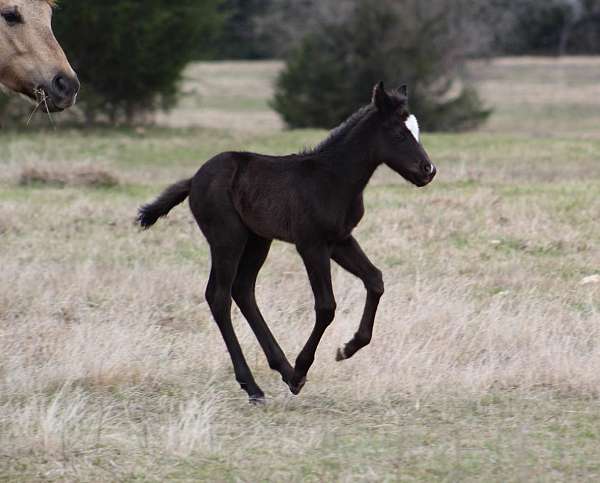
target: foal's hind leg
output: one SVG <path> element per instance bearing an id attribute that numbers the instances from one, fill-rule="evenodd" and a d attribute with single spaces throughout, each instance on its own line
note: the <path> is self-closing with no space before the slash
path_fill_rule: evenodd
<path id="1" fill-rule="evenodd" d="M 265 321 L 257 305 L 255 295 L 255 285 L 258 274 L 266 259 L 271 245 L 271 240 L 267 240 L 254 235 L 250 235 L 239 265 L 232 292 L 234 300 L 249 323 L 266 355 L 270 367 L 281 374 L 284 382 L 289 385 L 294 371 Z"/>
<path id="2" fill-rule="evenodd" d="M 376 312 L 378 307 L 379 301 L 384 292 L 384 286 L 381 272 L 371 263 L 354 238 L 350 237 L 349 239 L 335 246 L 332 255 L 333 260 L 346 270 L 362 280 L 367 290 L 367 298 L 359 328 L 352 340 L 338 350 L 336 359 L 340 361 L 350 358 L 358 351 L 370 343 L 372 336 Z"/>
<path id="3" fill-rule="evenodd" d="M 240 258 L 246 241 L 245 237 L 236 237 L 233 232 L 229 234 L 231 238 L 227 243 L 211 243 L 212 267 L 206 295 L 211 311 L 220 330 L 232 360 L 236 379 L 240 385 L 248 394 L 251 402 L 262 402 L 264 398 L 264 393 L 256 383 L 245 359 L 232 325 L 231 316 L 231 294 L 233 282 L 237 271 Z"/>

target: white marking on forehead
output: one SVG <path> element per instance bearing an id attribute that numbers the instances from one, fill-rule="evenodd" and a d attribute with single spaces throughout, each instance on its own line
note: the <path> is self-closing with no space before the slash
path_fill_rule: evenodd
<path id="1" fill-rule="evenodd" d="M 418 142 L 420 139 L 420 130 L 417 118 L 414 115 L 410 115 L 406 122 L 405 123 L 407 128 L 408 128 Z"/>

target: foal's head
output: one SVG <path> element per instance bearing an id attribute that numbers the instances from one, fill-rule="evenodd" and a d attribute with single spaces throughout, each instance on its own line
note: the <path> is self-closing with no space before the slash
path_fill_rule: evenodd
<path id="1" fill-rule="evenodd" d="M 58 111 L 74 105 L 79 89 L 79 82 L 52 30 L 51 23 L 53 0 L 0 0 L 0 83 L 11 90 L 18 92 L 41 104 L 50 111 Z"/>
<path id="2" fill-rule="evenodd" d="M 419 140 L 419 126 L 415 117 L 408 112 L 408 98 L 406 86 L 401 87 L 395 91 L 387 92 L 381 82 L 374 87 L 373 102 L 380 120 L 381 127 L 378 133 L 378 140 L 376 150 L 376 155 L 379 161 L 383 162 L 410 182 L 419 187 L 425 186 L 433 180 L 437 171 L 421 144 Z"/>

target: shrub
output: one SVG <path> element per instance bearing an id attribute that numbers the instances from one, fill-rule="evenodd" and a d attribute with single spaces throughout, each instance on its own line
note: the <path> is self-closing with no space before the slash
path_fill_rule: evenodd
<path id="1" fill-rule="evenodd" d="M 161 107 L 168 107 L 174 99 L 183 68 L 198 53 L 198 49 L 217 32 L 221 21 L 221 15 L 216 11 L 220 0 L 179 0 L 175 2 L 167 0 L 61 0 L 55 16 L 55 32 L 82 81 L 82 92 L 80 98 L 84 105 L 88 121 L 94 121 L 99 113 L 106 114 L 111 121 L 123 119 L 131 121 L 137 116 Z"/>
<path id="2" fill-rule="evenodd" d="M 426 15 L 419 3 L 409 0 L 372 2 L 359 0 L 347 18 L 337 23 L 325 22 L 312 33 L 289 55 L 285 69 L 277 80 L 274 107 L 291 127 L 318 127 L 329 128 L 341 122 L 368 99 L 368 91 L 378 80 L 385 80 L 389 86 L 404 83 L 409 85 L 412 110 L 419 116 L 422 126 L 429 130 L 460 130 L 475 127 L 488 117 L 489 111 L 484 109 L 476 92 L 459 80 L 458 75 L 463 64 L 466 49 L 461 43 L 460 31 L 444 2 L 434 2 L 439 8 L 428 8 Z"/>

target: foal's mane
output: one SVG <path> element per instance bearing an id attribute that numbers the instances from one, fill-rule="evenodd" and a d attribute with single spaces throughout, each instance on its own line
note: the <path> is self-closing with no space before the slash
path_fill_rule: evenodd
<path id="1" fill-rule="evenodd" d="M 336 148 L 343 142 L 348 140 L 348 135 L 351 131 L 364 122 L 372 118 L 372 115 L 378 111 L 373 101 L 371 103 L 361 108 L 353 114 L 345 121 L 337 127 L 332 130 L 326 139 L 318 144 L 314 147 L 303 150 L 300 154 L 305 155 L 310 155 L 321 154 Z M 407 104 L 408 100 L 406 94 L 397 90 L 387 92 L 388 99 L 391 104 L 391 110 L 403 109 L 405 122 L 409 115 Z"/>
<path id="2" fill-rule="evenodd" d="M 347 134 L 364 120 L 368 118 L 371 114 L 375 112 L 375 108 L 373 104 L 369 104 L 364 106 L 353 114 L 345 121 L 331 131 L 327 138 L 314 147 L 306 149 L 301 153 L 306 155 L 317 154 L 321 153 L 335 147 L 346 138 Z"/>

